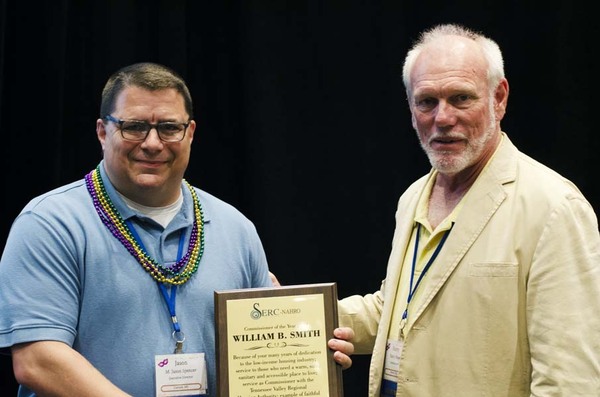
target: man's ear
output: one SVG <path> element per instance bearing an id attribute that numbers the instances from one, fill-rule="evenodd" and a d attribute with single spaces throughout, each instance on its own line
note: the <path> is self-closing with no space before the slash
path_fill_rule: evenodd
<path id="1" fill-rule="evenodd" d="M 502 120 L 506 112 L 506 109 L 509 92 L 509 87 L 507 79 L 503 79 L 496 88 L 494 95 L 494 104 L 495 102 L 494 109 L 497 122 L 498 121 Z"/>
<path id="2" fill-rule="evenodd" d="M 103 152 L 104 150 L 104 144 L 106 137 L 106 125 L 105 125 L 103 120 L 99 118 L 96 122 L 96 131 L 97 137 L 101 145 L 102 149 Z"/>

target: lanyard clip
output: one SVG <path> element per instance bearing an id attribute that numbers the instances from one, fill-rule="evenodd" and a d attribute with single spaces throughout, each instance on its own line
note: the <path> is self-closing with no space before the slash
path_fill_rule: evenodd
<path id="1" fill-rule="evenodd" d="M 172 338 L 175 340 L 176 344 L 175 351 L 174 349 L 174 354 L 178 354 L 183 353 L 183 343 L 185 340 L 185 335 L 180 331 L 174 331 L 172 334 Z"/>

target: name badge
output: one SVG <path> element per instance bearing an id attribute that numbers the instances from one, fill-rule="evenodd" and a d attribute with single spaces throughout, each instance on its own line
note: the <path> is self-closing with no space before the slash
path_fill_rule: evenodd
<path id="1" fill-rule="evenodd" d="M 388 339 L 386 346 L 385 362 L 381 390 L 381 397 L 396 396 L 397 385 L 397 381 L 402 350 L 403 348 L 403 340 L 394 340 Z"/>
<path id="2" fill-rule="evenodd" d="M 204 353 L 194 353 L 190 354 L 177 354 L 155 355 L 156 397 L 179 396 L 199 396 L 207 394 L 207 379 L 205 357 Z"/>

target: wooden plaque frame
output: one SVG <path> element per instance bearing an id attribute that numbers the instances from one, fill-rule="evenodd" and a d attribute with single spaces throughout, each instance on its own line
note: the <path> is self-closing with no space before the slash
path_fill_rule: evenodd
<path id="1" fill-rule="evenodd" d="M 217 397 L 255 397 L 263 395 L 296 393 L 300 396 L 343 397 L 342 367 L 333 360 L 333 351 L 327 347 L 327 341 L 333 337 L 333 330 L 338 326 L 337 297 L 336 283 L 321 283 L 265 288 L 239 289 L 214 292 L 217 377 Z"/>

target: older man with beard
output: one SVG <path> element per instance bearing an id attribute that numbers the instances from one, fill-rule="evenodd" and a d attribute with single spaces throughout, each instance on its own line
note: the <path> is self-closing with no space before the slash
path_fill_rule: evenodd
<path id="1" fill-rule="evenodd" d="M 403 77 L 415 130 L 433 170 L 412 184 L 399 199 L 391 254 L 381 289 L 371 294 L 347 297 L 339 302 L 341 325 L 353 328 L 355 353 L 372 354 L 368 396 L 476 397 L 565 396 L 600 396 L 600 240 L 597 218 L 591 205 L 572 182 L 518 150 L 499 125 L 506 112 L 509 90 L 500 49 L 492 39 L 457 24 L 443 24 L 425 31 L 405 57 Z"/>

